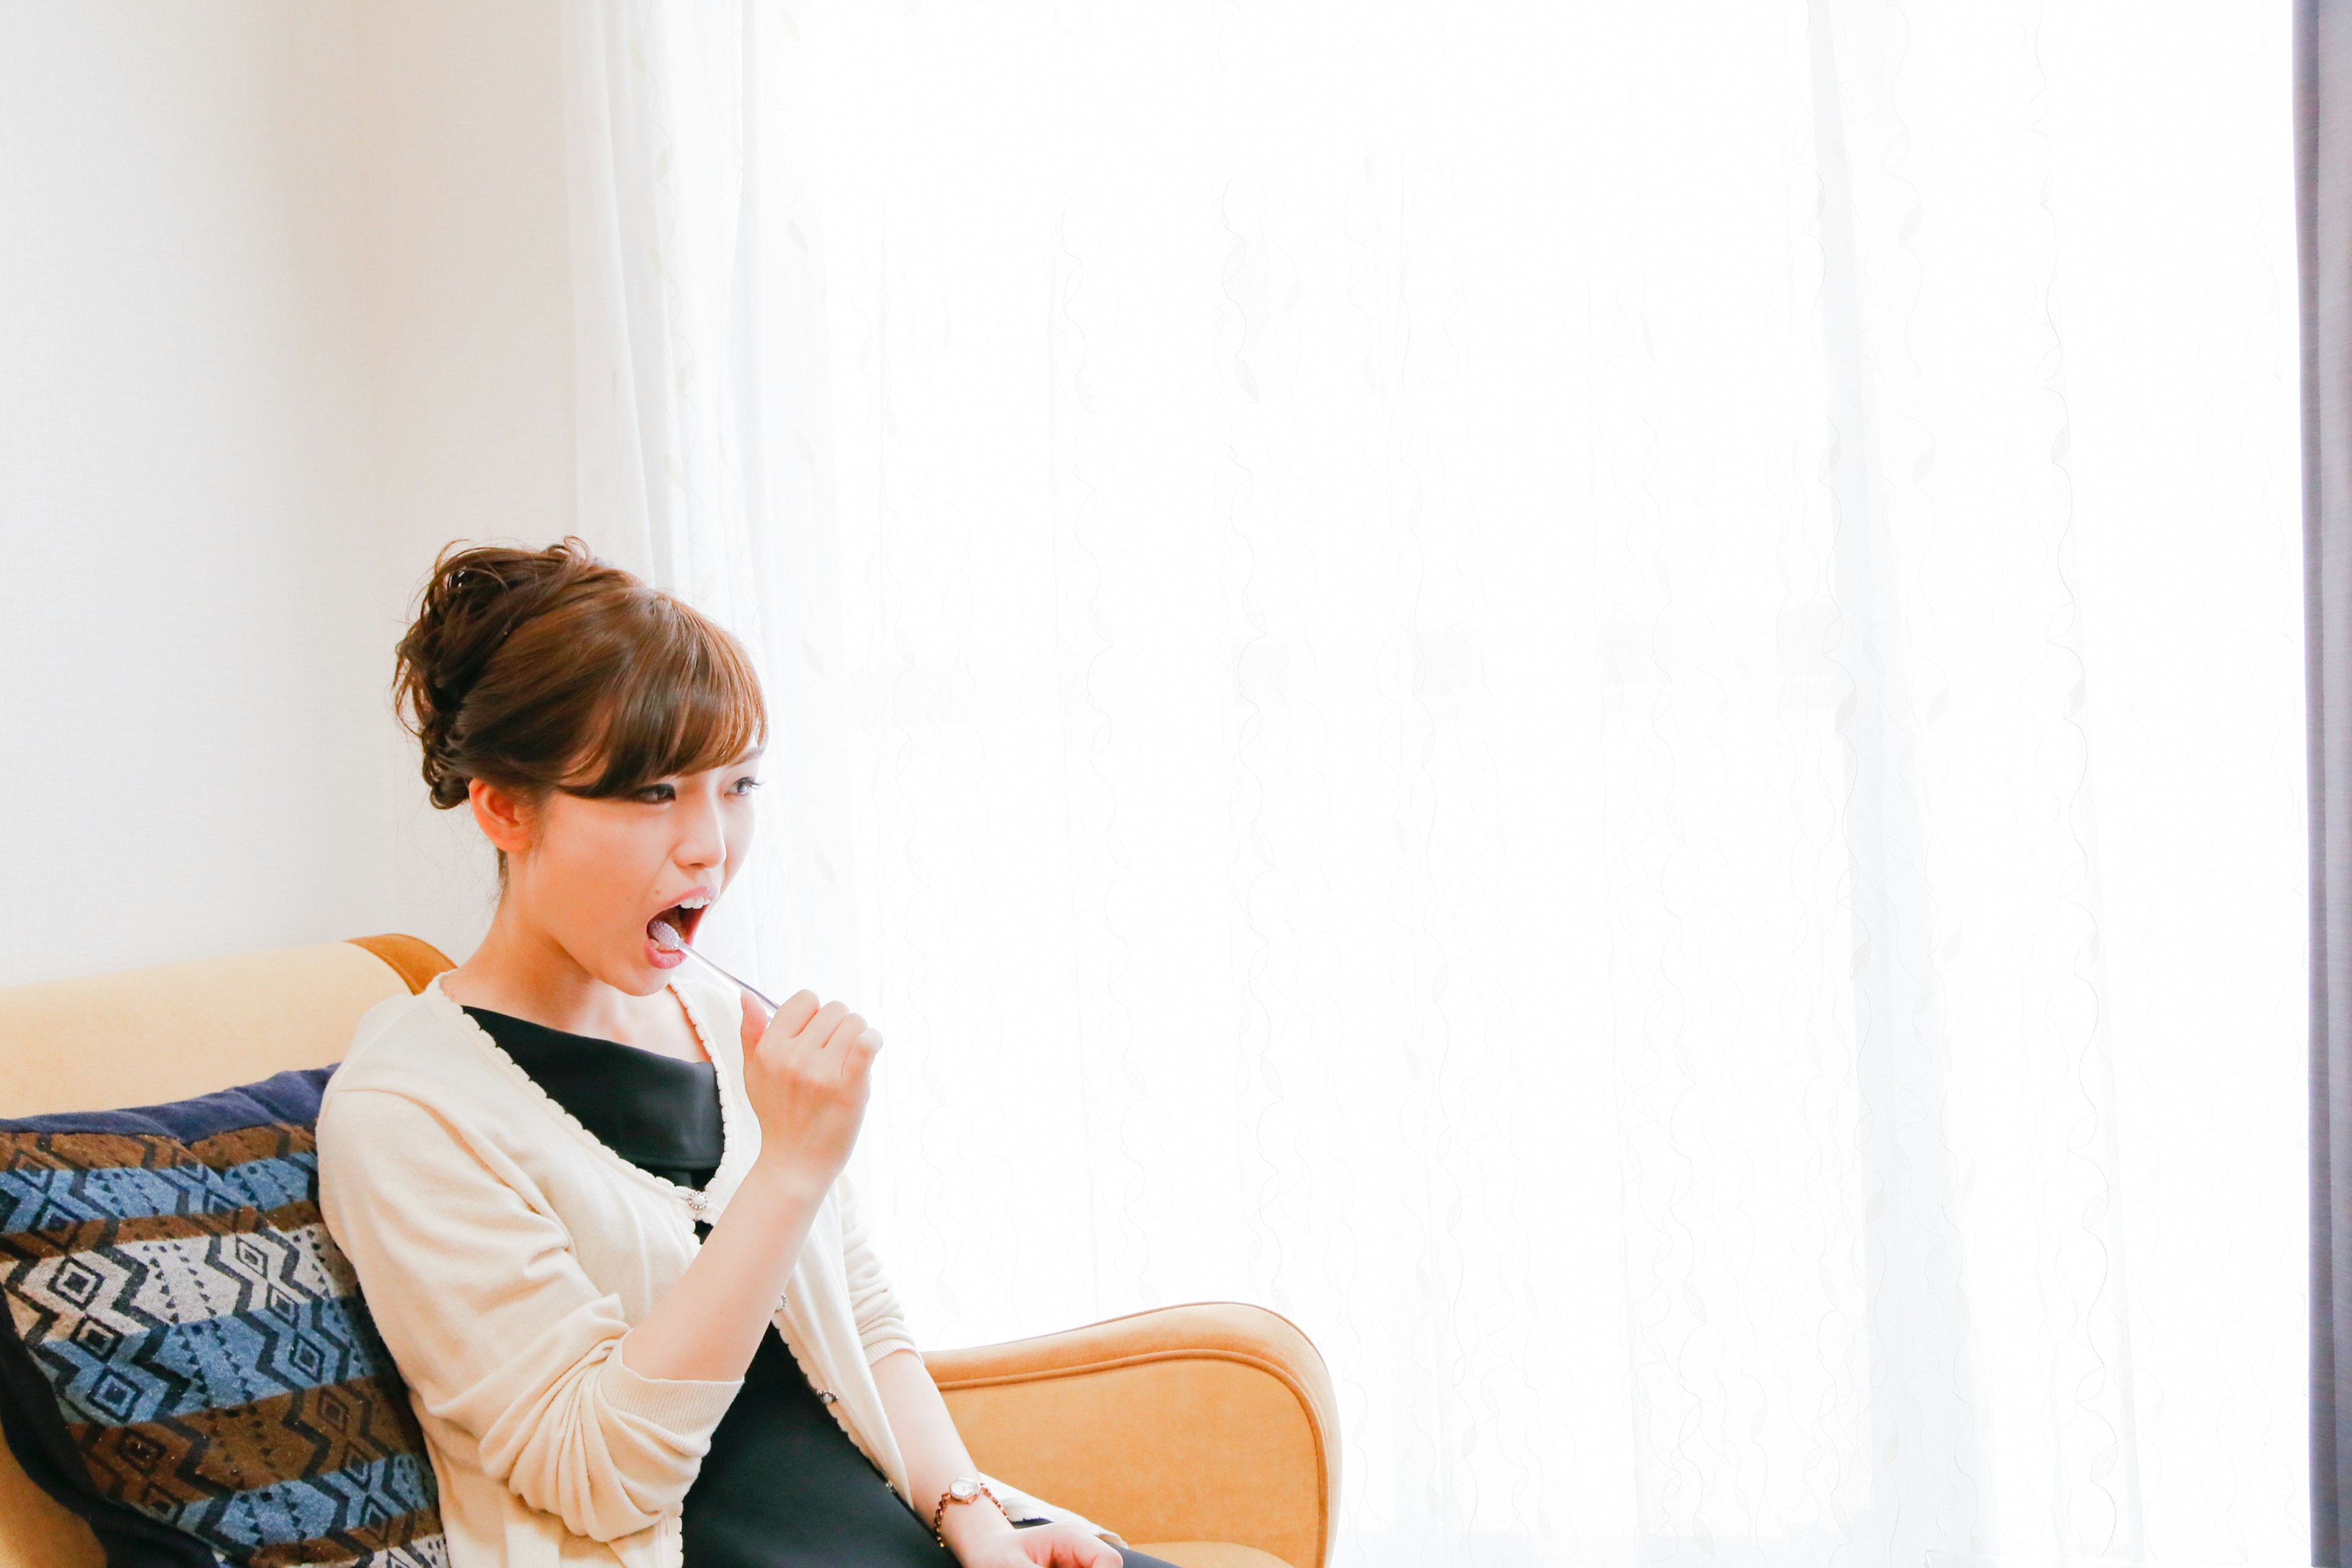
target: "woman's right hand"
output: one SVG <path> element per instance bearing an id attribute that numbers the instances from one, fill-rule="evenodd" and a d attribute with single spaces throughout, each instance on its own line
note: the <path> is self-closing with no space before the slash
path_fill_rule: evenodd
<path id="1" fill-rule="evenodd" d="M 803 989 L 784 1001 L 772 1017 L 765 1016 L 753 998 L 743 996 L 741 1035 L 746 1090 L 761 1131 L 761 1163 L 785 1170 L 822 1189 L 830 1185 L 847 1161 L 857 1136 L 868 1096 L 870 1067 L 882 1036 L 840 1001 L 819 1005 L 814 994 Z"/>
<path id="2" fill-rule="evenodd" d="M 816 1215 L 854 1146 L 866 1103 L 869 1068 L 881 1037 L 840 1002 L 820 1007 L 814 995 L 803 990 L 785 1002 L 772 1019 L 746 997 L 740 1023 L 745 1088 L 761 1131 L 761 1153 L 696 1251 L 684 1274 L 622 1338 L 624 1365 L 648 1378 L 724 1380 L 744 1377 L 799 1258 Z"/>

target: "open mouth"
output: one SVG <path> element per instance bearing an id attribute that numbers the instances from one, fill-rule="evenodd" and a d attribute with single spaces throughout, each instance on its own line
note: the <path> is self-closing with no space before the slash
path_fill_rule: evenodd
<path id="1" fill-rule="evenodd" d="M 710 902 L 709 897 L 697 895 L 663 910 L 647 921 L 646 930 L 647 938 L 657 950 L 666 946 L 656 929 L 656 925 L 666 925 L 682 943 L 690 944 Z"/>

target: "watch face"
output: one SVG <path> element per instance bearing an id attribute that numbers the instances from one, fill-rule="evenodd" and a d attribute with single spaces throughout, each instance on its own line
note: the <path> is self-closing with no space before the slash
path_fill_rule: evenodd
<path id="1" fill-rule="evenodd" d="M 978 1496 L 981 1489 L 978 1481 L 968 1479 L 959 1479 L 952 1483 L 950 1489 L 951 1494 L 959 1500 L 967 1500 Z"/>

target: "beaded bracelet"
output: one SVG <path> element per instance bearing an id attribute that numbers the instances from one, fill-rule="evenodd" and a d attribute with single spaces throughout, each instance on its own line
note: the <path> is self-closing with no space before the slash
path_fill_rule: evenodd
<path id="1" fill-rule="evenodd" d="M 935 1507 L 931 1526 L 934 1535 L 943 1548 L 948 1546 L 940 1529 L 946 1508 L 950 1501 L 961 1503 L 971 1501 L 984 1495 L 1009 1519 L 1009 1513 L 1003 1503 L 984 1483 L 973 1478 L 959 1478 L 943 1492 Z"/>

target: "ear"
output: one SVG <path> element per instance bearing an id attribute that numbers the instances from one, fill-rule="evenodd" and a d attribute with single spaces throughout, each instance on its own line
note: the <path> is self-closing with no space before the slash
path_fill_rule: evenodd
<path id="1" fill-rule="evenodd" d="M 496 848 L 511 856 L 530 848 L 532 824 L 523 802 L 516 795 L 478 778 L 468 780 L 468 799 L 477 826 Z"/>

